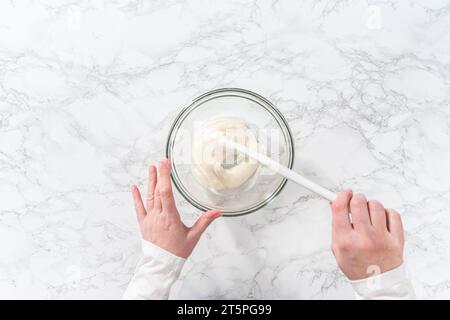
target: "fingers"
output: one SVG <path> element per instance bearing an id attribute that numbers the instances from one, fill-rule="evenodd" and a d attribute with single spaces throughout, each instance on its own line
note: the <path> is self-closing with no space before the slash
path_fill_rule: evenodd
<path id="1" fill-rule="evenodd" d="M 170 214 L 176 213 L 175 206 L 175 201 L 174 201 L 170 175 L 170 164 L 169 160 L 165 159 L 160 161 L 159 168 L 160 169 L 158 182 L 159 186 L 159 190 L 161 199 L 162 208 Z"/>
<path id="2" fill-rule="evenodd" d="M 387 224 L 386 213 L 385 209 L 381 203 L 376 200 L 372 200 L 368 202 L 368 204 L 370 215 L 370 219 L 373 226 L 377 231 L 382 232 L 386 232 L 388 231 Z"/>
<path id="3" fill-rule="evenodd" d="M 146 211 L 143 203 L 139 189 L 138 190 L 137 186 L 133 185 L 131 189 L 134 202 L 137 219 L 139 223 L 144 219 L 146 215 Z"/>
<path id="4" fill-rule="evenodd" d="M 191 235 L 198 239 L 200 238 L 200 237 L 207 228 L 211 223 L 213 221 L 218 218 L 222 215 L 220 211 L 218 210 L 213 210 L 205 213 L 199 218 L 191 228 L 190 231 Z"/>
<path id="5" fill-rule="evenodd" d="M 162 205 L 160 191 L 160 186 L 161 180 L 159 179 L 157 179 L 157 181 L 154 194 L 154 199 L 153 210 L 155 210 L 157 212 L 161 212 L 162 210 Z"/>
<path id="6" fill-rule="evenodd" d="M 346 233 L 351 231 L 352 227 L 349 216 L 350 209 L 349 206 L 350 200 L 352 197 L 352 190 L 346 190 L 339 193 L 336 198 L 331 205 L 332 213 L 332 221 L 333 237 L 342 232 Z"/>
<path id="7" fill-rule="evenodd" d="M 150 164 L 149 169 L 149 174 L 147 192 L 147 210 L 152 210 L 154 206 L 155 191 L 157 180 L 157 176 L 156 167 Z"/>
<path id="8" fill-rule="evenodd" d="M 361 194 L 355 194 L 352 198 L 350 202 L 350 211 L 352 215 L 352 219 L 353 225 L 355 230 L 359 231 L 369 231 L 372 226 L 371 223 L 367 204 L 367 200 L 365 196 Z"/>
<path id="9" fill-rule="evenodd" d="M 403 243 L 404 239 L 404 231 L 402 222 L 400 214 L 396 211 L 392 209 L 386 209 L 388 219 L 387 220 L 387 225 L 389 232 Z"/>

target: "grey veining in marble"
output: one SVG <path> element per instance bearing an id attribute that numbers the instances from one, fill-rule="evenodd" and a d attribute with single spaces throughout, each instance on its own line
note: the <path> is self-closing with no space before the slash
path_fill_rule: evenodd
<path id="1" fill-rule="evenodd" d="M 130 0 L 100 1 L 9 1 L 0 1 L 0 298 L 120 298 L 131 276 L 139 254 L 139 237 L 128 186 L 134 182 L 144 185 L 147 164 L 162 157 L 168 130 L 177 112 L 199 94 L 218 87 L 243 87 L 269 98 L 285 115 L 296 138 L 296 169 L 333 190 L 350 187 L 401 211 L 406 231 L 406 261 L 419 298 L 450 298 L 450 1 L 387 1 L 140 1 Z M 326 202 L 291 183 L 269 206 L 249 216 L 217 220 L 203 237 L 172 290 L 171 298 L 264 298 L 311 299 L 353 298 L 351 288 L 338 269 L 330 249 L 330 212 Z M 199 213 L 176 194 L 185 223 L 192 223 Z"/>

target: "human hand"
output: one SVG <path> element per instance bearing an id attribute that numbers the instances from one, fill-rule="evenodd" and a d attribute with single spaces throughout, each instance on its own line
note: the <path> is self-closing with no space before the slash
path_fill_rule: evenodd
<path id="1" fill-rule="evenodd" d="M 182 258 L 186 258 L 190 255 L 202 234 L 213 220 L 221 216 L 221 212 L 218 210 L 209 211 L 203 214 L 195 223 L 192 227 L 188 227 L 182 222 L 174 200 L 173 195 L 170 177 L 170 164 L 169 160 L 165 159 L 159 162 L 159 177 L 155 166 L 151 165 L 149 168 L 149 175 L 147 201 L 147 206 L 145 209 L 140 192 L 137 186 L 132 186 L 132 192 L 138 221 L 143 239 L 149 241 L 158 246 Z"/>
<path id="2" fill-rule="evenodd" d="M 332 249 L 341 270 L 351 280 L 365 279 L 374 273 L 382 273 L 400 266 L 403 261 L 404 233 L 401 218 L 398 212 L 391 209 L 385 209 L 381 203 L 375 200 L 368 201 L 362 193 L 353 195 L 351 189 L 339 193 L 335 201 L 331 204 L 332 214 Z M 349 212 L 351 213 L 352 223 L 350 221 Z"/>

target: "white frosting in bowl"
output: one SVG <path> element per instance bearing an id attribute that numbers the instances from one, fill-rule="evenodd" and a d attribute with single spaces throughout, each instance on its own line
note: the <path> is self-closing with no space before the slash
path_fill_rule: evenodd
<path id="1" fill-rule="evenodd" d="M 213 192 L 217 192 L 224 189 L 234 189 L 242 186 L 253 176 L 259 167 L 259 163 L 245 155 L 227 147 L 217 138 L 221 136 L 256 151 L 261 148 L 258 143 L 256 137 L 242 119 L 233 117 L 219 117 L 209 121 L 202 132 L 195 136 L 192 146 L 192 173 L 196 180 L 203 186 Z"/>

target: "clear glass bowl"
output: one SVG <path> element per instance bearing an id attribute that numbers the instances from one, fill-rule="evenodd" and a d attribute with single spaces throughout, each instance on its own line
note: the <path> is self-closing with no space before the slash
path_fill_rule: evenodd
<path id="1" fill-rule="evenodd" d="M 294 147 L 292 135 L 288 125 L 281 113 L 265 98 L 248 90 L 233 88 L 225 88 L 208 92 L 195 99 L 192 104 L 182 110 L 175 120 L 170 130 L 166 146 L 166 157 L 172 161 L 172 179 L 175 186 L 186 200 L 199 209 L 205 211 L 215 209 L 220 209 L 224 216 L 238 216 L 253 212 L 265 206 L 278 195 L 288 180 L 261 166 L 254 175 L 243 185 L 237 188 L 223 190 L 219 193 L 213 193 L 198 182 L 193 175 L 191 169 L 192 163 L 191 152 L 192 142 L 197 132 L 207 123 L 217 117 L 237 117 L 242 119 L 257 137 L 259 143 L 263 145 L 266 155 L 292 169 L 294 158 Z"/>

